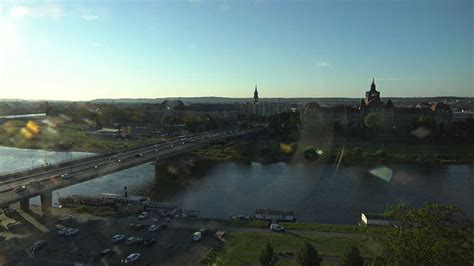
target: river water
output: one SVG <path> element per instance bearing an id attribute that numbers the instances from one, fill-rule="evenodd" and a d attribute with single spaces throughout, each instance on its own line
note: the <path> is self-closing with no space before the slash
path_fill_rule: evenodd
<path id="1" fill-rule="evenodd" d="M 353 224 L 358 221 L 361 211 L 374 212 L 383 212 L 388 204 L 404 203 L 417 207 L 427 202 L 434 202 L 455 205 L 467 213 L 470 217 L 474 217 L 474 165 L 452 165 L 432 167 L 412 165 L 385 165 L 394 172 L 388 182 L 367 173 L 372 170 L 362 166 L 340 167 L 336 172 L 334 165 L 292 164 L 279 163 L 264 165 L 258 163 L 244 164 L 228 162 L 218 163 L 210 168 L 204 176 L 192 179 L 185 188 L 164 199 L 186 209 L 200 210 L 202 217 L 225 218 L 233 214 L 253 214 L 256 208 L 270 208 L 294 210 L 297 220 L 327 223 L 340 223 Z M 75 194 L 96 195 L 100 193 L 122 193 L 123 186 L 127 186 L 131 194 L 141 194 L 154 184 L 154 165 L 147 164 L 76 185 L 55 192 L 53 197 Z M 28 150 L 0 147 L 0 172 L 6 172 L 32 166 L 32 160 L 40 164 L 44 159 L 45 151 Z M 89 155 L 86 153 L 47 152 L 47 162 L 57 161 Z M 31 201 L 37 202 L 38 198 Z"/>

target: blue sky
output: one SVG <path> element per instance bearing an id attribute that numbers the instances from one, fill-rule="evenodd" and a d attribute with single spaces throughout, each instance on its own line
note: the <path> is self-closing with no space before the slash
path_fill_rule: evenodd
<path id="1" fill-rule="evenodd" d="M 140 98 L 202 96 L 251 97 L 254 85 L 258 84 L 261 97 L 363 97 L 373 76 L 383 96 L 473 96 L 473 1 L 452 0 L 342 1 L 272 1 L 258 0 L 122 1 L 118 0 L 90 1 L 16 1 L 0 0 L 0 78 L 1 98 L 88 100 L 96 98 Z"/>

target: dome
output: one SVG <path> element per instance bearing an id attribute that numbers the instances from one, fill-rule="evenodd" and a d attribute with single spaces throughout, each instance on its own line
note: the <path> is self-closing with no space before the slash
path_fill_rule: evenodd
<path id="1" fill-rule="evenodd" d="M 310 110 L 319 109 L 322 107 L 316 102 L 311 102 L 307 103 L 304 107 L 305 110 Z"/>

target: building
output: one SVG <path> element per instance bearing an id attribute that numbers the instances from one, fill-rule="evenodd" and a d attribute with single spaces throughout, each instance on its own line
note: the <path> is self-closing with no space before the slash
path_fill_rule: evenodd
<path id="1" fill-rule="evenodd" d="M 257 85 L 256 84 L 252 103 L 246 105 L 247 110 L 243 112 L 255 116 L 264 117 L 268 117 L 276 115 L 283 113 L 287 113 L 292 111 L 292 105 L 288 103 L 274 102 L 264 101 L 260 101 L 259 97 L 259 93 L 257 89 Z"/>
<path id="2" fill-rule="evenodd" d="M 389 98 L 386 103 L 380 97 L 381 93 L 376 88 L 375 80 L 373 79 L 369 89 L 365 94 L 365 98 L 361 100 L 360 105 L 356 106 L 341 105 L 335 106 L 322 106 L 316 102 L 310 102 L 305 105 L 300 114 L 302 125 L 308 127 L 317 127 L 321 128 L 328 127 L 357 128 L 362 128 L 373 127 L 366 120 L 367 116 L 372 115 L 378 133 L 388 133 L 392 134 L 409 133 L 416 128 L 420 126 L 421 122 L 430 123 L 430 126 L 437 131 L 441 131 L 450 127 L 453 119 L 453 115 L 450 107 L 443 103 L 432 103 L 428 107 L 426 103 L 422 103 L 414 107 L 396 107 Z"/>
<path id="3" fill-rule="evenodd" d="M 263 220 L 274 221 L 279 222 L 277 221 L 291 222 L 295 221 L 294 211 L 282 210 L 261 209 L 256 209 L 255 214 L 255 218 L 259 220 Z"/>
<path id="4" fill-rule="evenodd" d="M 373 226 L 373 225 L 378 226 L 388 226 L 395 225 L 398 223 L 397 222 L 386 217 L 380 214 L 374 214 L 366 213 L 362 212 L 361 215 L 360 225 Z"/>

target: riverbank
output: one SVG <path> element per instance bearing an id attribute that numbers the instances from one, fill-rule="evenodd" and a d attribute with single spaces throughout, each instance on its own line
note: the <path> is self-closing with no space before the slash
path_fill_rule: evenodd
<path id="1" fill-rule="evenodd" d="M 121 139 L 106 137 L 90 136 L 85 133 L 92 128 L 88 123 L 77 123 L 67 122 L 60 118 L 56 118 L 54 126 L 46 126 L 41 123 L 22 121 L 24 120 L 9 120 L 0 126 L 0 146 L 11 147 L 26 149 L 38 149 L 50 151 L 69 151 L 82 152 L 105 153 L 128 148 L 147 143 L 156 142 L 164 140 L 160 137 L 147 138 L 137 137 Z"/>
<path id="2" fill-rule="evenodd" d="M 347 144 L 329 143 L 331 144 L 297 143 L 282 143 L 277 140 L 266 140 L 264 141 L 250 141 L 219 143 L 204 147 L 193 152 L 196 157 L 202 159 L 219 162 L 229 161 L 250 163 L 255 162 L 266 164 L 282 162 L 289 163 L 334 164 L 342 164 L 348 166 L 354 165 L 393 164 L 447 165 L 452 164 L 474 164 L 474 153 L 470 145 L 452 144 L 401 144 L 383 145 L 369 144 L 366 146 L 358 146 Z M 322 153 L 314 160 L 309 160 L 305 158 L 305 151 L 309 148 L 321 149 Z"/>

